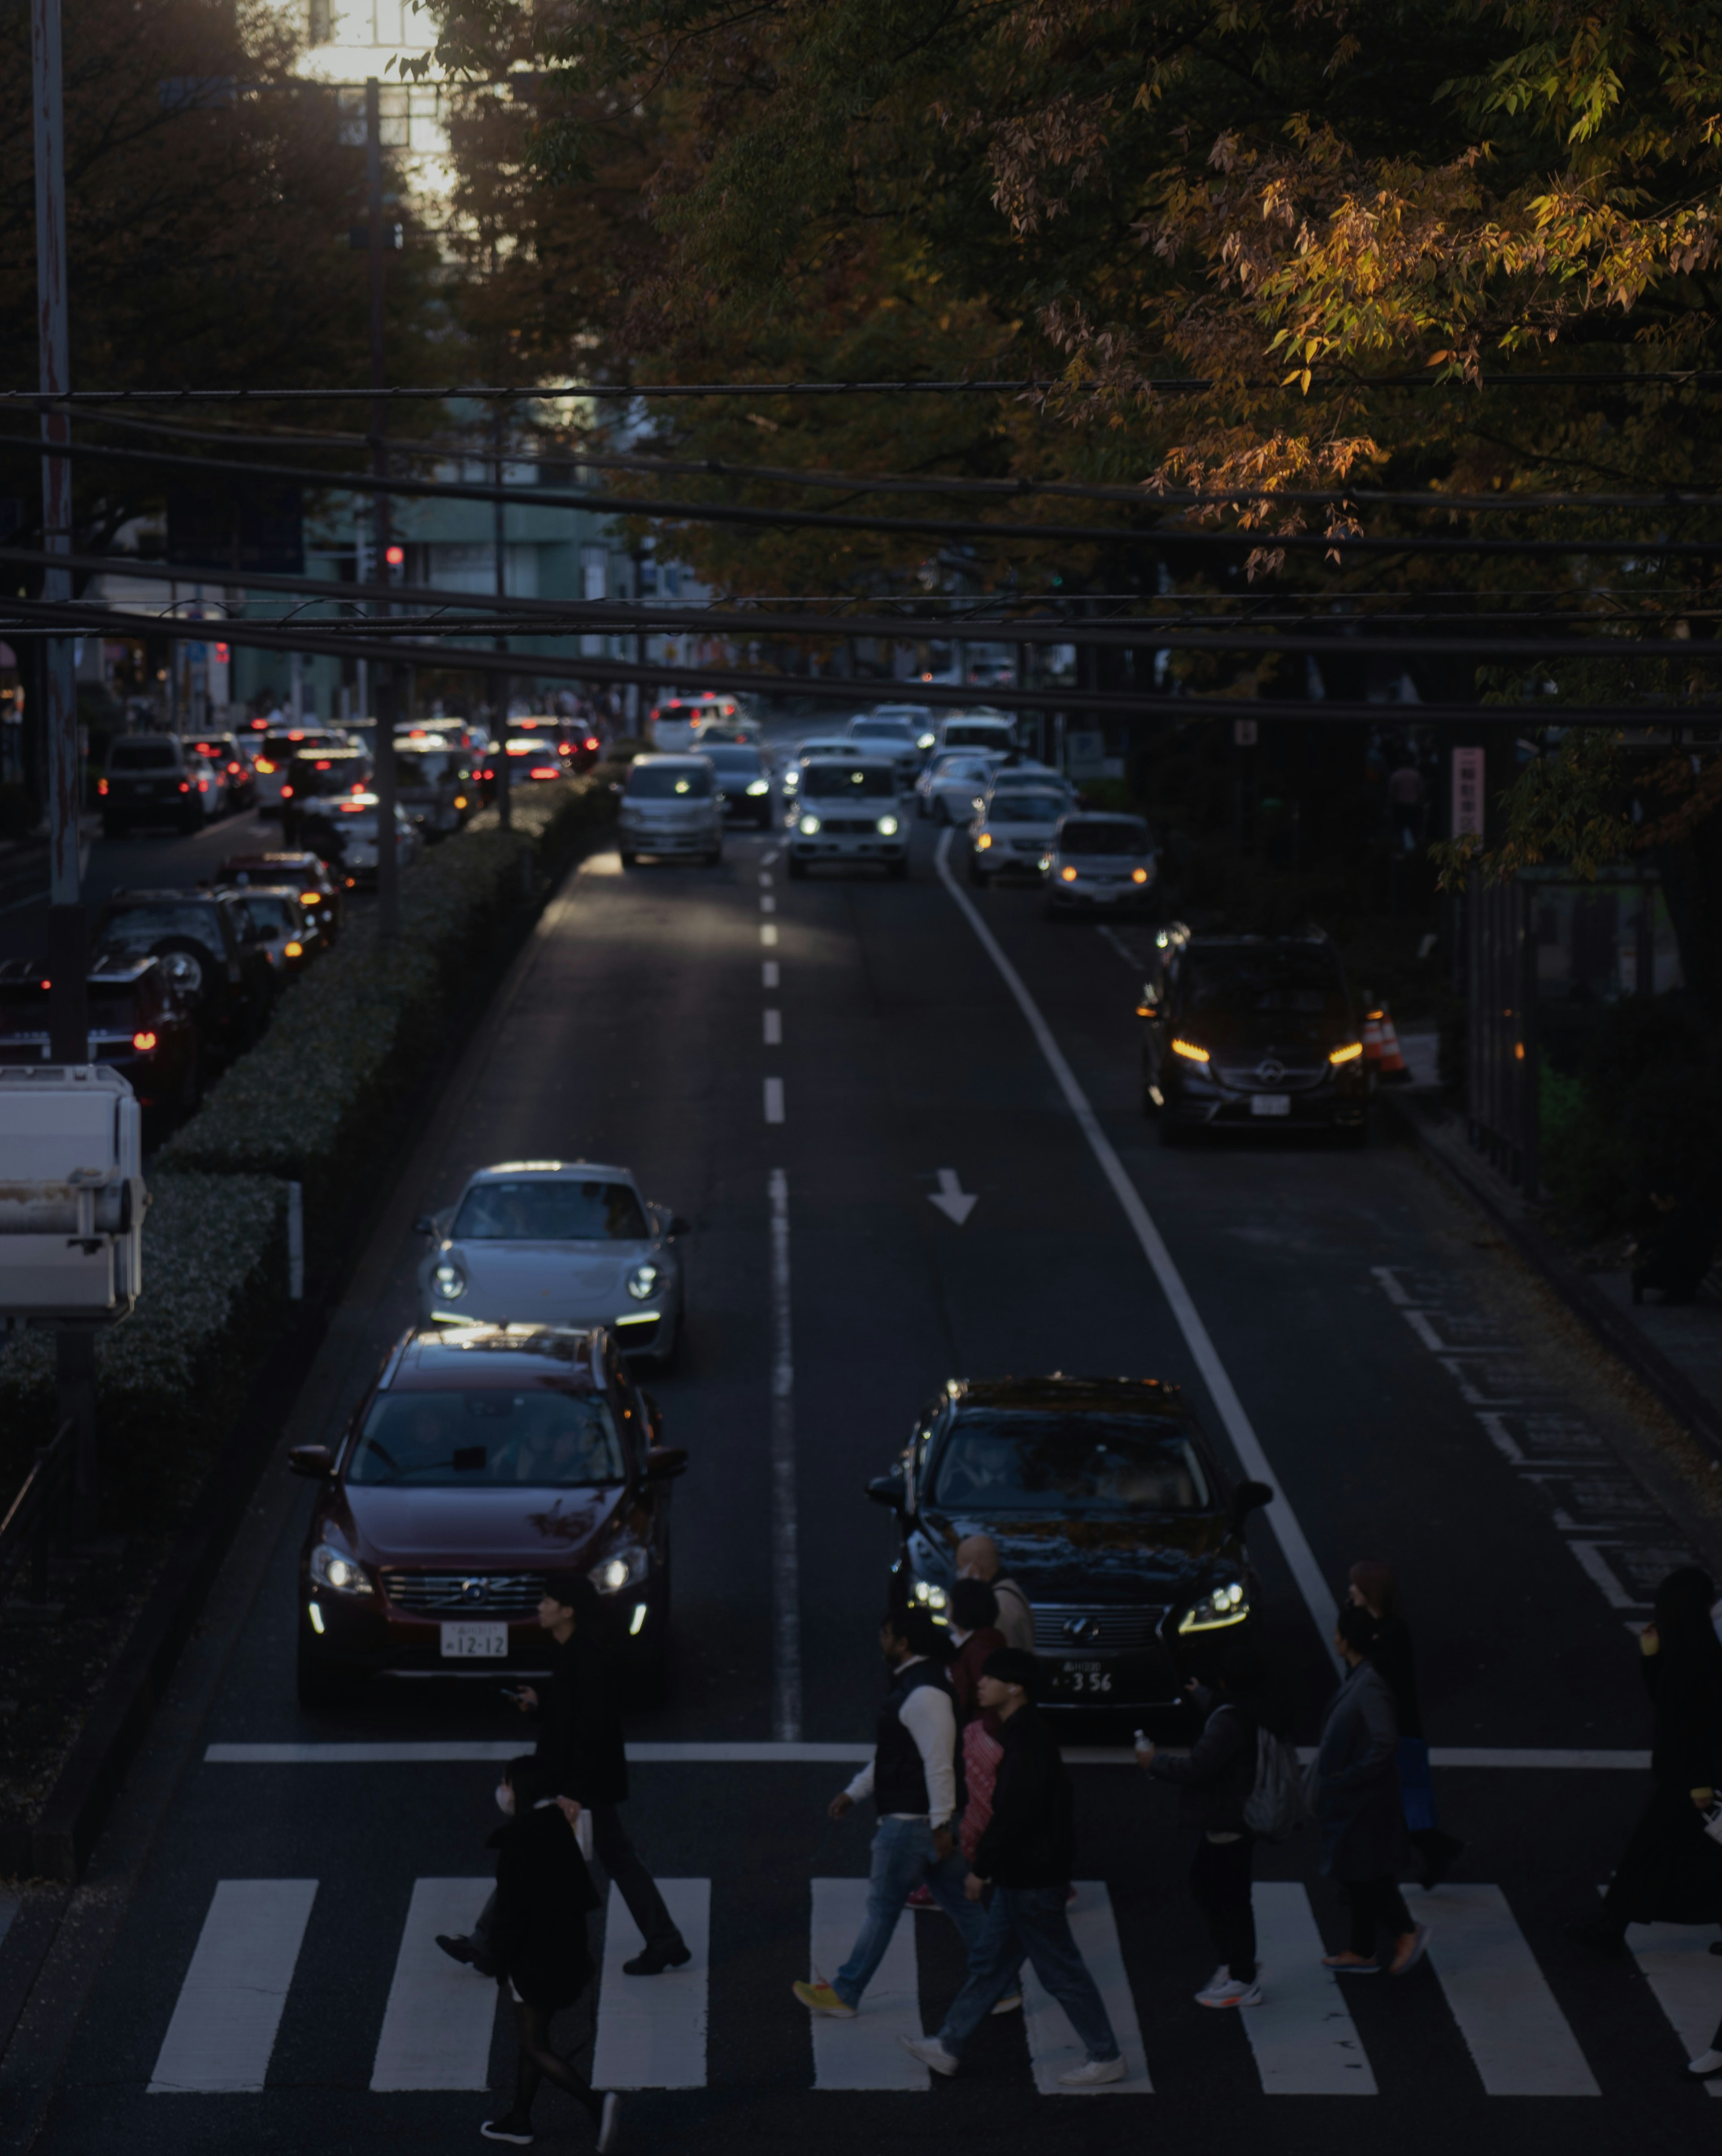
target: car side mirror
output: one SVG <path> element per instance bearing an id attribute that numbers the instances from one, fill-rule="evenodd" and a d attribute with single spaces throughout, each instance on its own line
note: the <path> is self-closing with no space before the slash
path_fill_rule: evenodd
<path id="1" fill-rule="evenodd" d="M 420 1216 L 414 1222 L 412 1233 L 433 1237 L 436 1233 L 436 1224 L 432 1215 L 425 1214 Z"/>
<path id="2" fill-rule="evenodd" d="M 1240 1528 L 1251 1513 L 1273 1502 L 1276 1493 L 1271 1486 L 1262 1482 L 1247 1480 L 1237 1486 L 1233 1496 L 1233 1517 L 1235 1526 Z"/>
<path id="3" fill-rule="evenodd" d="M 686 1448 L 654 1446 L 647 1452 L 646 1473 L 652 1479 L 673 1479 L 683 1474 L 688 1465 L 689 1457 Z"/>
<path id="4" fill-rule="evenodd" d="M 291 1448 L 288 1456 L 289 1471 L 296 1475 L 315 1479 L 326 1479 L 334 1472 L 334 1455 L 328 1446 L 319 1445 L 305 1445 Z"/>
<path id="5" fill-rule="evenodd" d="M 889 1473 L 872 1479 L 866 1485 L 866 1495 L 874 1502 L 888 1507 L 900 1512 L 907 1510 L 907 1482 L 904 1469 L 900 1466 Z"/>

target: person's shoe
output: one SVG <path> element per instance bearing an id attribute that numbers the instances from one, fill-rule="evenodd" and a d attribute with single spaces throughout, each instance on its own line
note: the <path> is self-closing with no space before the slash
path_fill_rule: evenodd
<path id="1" fill-rule="evenodd" d="M 1689 2061 L 1687 2067 L 1688 2075 L 1699 2078 L 1708 2078 L 1722 2071 L 1722 2051 L 1712 2048 Z"/>
<path id="2" fill-rule="evenodd" d="M 1021 2010 L 1023 2005 L 1023 1995 L 1020 1991 L 1013 1994 L 1009 1994 L 998 1999 L 990 2010 L 990 2015 L 996 2016 Z"/>
<path id="3" fill-rule="evenodd" d="M 1377 1958 L 1358 1957 L 1347 1951 L 1339 1954 L 1323 1957 L 1323 1966 L 1340 1975 L 1355 1975 L 1381 1974 L 1381 1964 Z"/>
<path id="4" fill-rule="evenodd" d="M 923 1883 L 914 1887 L 905 1897 L 904 1907 L 914 1910 L 933 1909 L 938 1907 L 929 1887 Z"/>
<path id="5" fill-rule="evenodd" d="M 476 1951 L 471 1940 L 464 1935 L 435 1935 L 435 1944 L 452 1958 L 464 1965 L 471 1965 L 476 1957 Z"/>
<path id="6" fill-rule="evenodd" d="M 898 2040 L 904 2049 L 933 2071 L 945 2076 L 952 2076 L 957 2071 L 959 2061 L 944 2049 L 936 2038 L 916 2040 L 900 2036 Z"/>
<path id="7" fill-rule="evenodd" d="M 1057 2077 L 1060 2087 L 1079 2088 L 1101 2086 L 1122 2080 L 1125 2074 L 1125 2066 L 1120 2056 L 1107 2060 L 1089 2059 L 1079 2066 L 1061 2074 Z"/>
<path id="8" fill-rule="evenodd" d="M 669 1969 L 681 1967 L 691 1960 L 691 1949 L 679 1939 L 673 1944 L 664 1943 L 646 1945 L 640 1954 L 623 1964 L 624 1973 L 632 1975 L 654 1975 Z"/>
<path id="9" fill-rule="evenodd" d="M 614 2147 L 620 2124 L 620 2097 L 615 2091 L 604 2093 L 597 2131 L 595 2146 L 598 2156 L 607 2156 Z"/>
<path id="10" fill-rule="evenodd" d="M 1403 1976 L 1414 1968 L 1423 1957 L 1430 1934 L 1430 1927 L 1419 1926 L 1400 1943 L 1388 1969 L 1388 1974 L 1396 1977 Z"/>
<path id="11" fill-rule="evenodd" d="M 529 2146 L 533 2143 L 534 2137 L 529 2123 L 516 2120 L 511 2114 L 499 2119 L 482 2123 L 480 2129 L 482 2136 L 487 2139 L 521 2146 Z"/>
<path id="12" fill-rule="evenodd" d="M 857 2010 L 842 1999 L 826 1982 L 797 1979 L 792 1985 L 794 1994 L 800 2002 L 812 2012 L 837 2018 L 855 2018 Z"/>
<path id="13" fill-rule="evenodd" d="M 1254 1978 L 1247 1981 L 1231 1977 L 1228 1972 L 1222 1970 L 1216 1979 L 1195 1994 L 1195 2003 L 1207 2008 L 1222 2009 L 1262 2004 L 1262 1994 Z"/>

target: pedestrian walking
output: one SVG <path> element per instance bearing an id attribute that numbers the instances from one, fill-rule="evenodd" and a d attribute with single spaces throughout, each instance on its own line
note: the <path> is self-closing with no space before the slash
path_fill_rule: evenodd
<path id="1" fill-rule="evenodd" d="M 838 1820 L 870 1795 L 879 1815 L 872 1844 L 866 1914 L 849 1958 L 829 1982 L 818 1971 L 792 1985 L 795 1996 L 814 2014 L 852 2019 L 885 1953 L 910 1891 L 924 1881 L 939 1907 L 954 1918 L 971 1951 L 979 1934 L 982 1916 L 964 1893 L 965 1866 L 956 1851 L 951 1822 L 960 1801 L 955 1702 L 942 1665 L 943 1638 L 929 1612 L 914 1606 L 885 1617 L 879 1638 L 887 1667 L 887 1691 L 877 1717 L 873 1758 L 828 1807 L 829 1816 Z"/>
<path id="2" fill-rule="evenodd" d="M 594 1972 L 586 1933 L 586 1917 L 599 1901 L 577 1841 L 572 1806 L 559 1803 L 544 1762 L 527 1754 L 505 1766 L 496 1798 L 506 1820 L 490 1839 L 496 1855 L 496 1888 L 489 1933 L 490 1955 L 513 2001 L 517 2040 L 515 2093 L 508 2111 L 480 2127 L 484 2138 L 524 2146 L 532 2143 L 532 2109 L 541 2083 L 547 2079 L 586 2110 L 596 2128 L 599 2152 L 611 2148 L 619 2123 L 619 2097 L 613 2092 L 601 2097 L 551 2045 L 553 2016 L 574 2004 L 590 1985 Z"/>
<path id="3" fill-rule="evenodd" d="M 956 1547 L 957 1577 L 982 1579 L 992 1587 L 997 1601 L 997 1625 L 1009 1646 L 1032 1655 L 1035 1645 L 1032 1609 L 1025 1592 L 1015 1580 L 1002 1572 L 997 1545 L 989 1535 L 975 1534 L 963 1538 Z"/>
<path id="4" fill-rule="evenodd" d="M 1071 1933 L 1066 1902 L 1074 1863 L 1073 1798 L 1056 1738 L 1034 1702 L 1041 1674 L 1035 1656 L 1006 1646 L 989 1657 L 978 1688 L 980 1704 L 1000 1717 L 1003 1748 L 991 1816 L 964 1889 L 976 1908 L 990 1891 L 984 1928 L 971 1951 L 968 1975 L 936 2037 L 901 2040 L 906 2049 L 940 2076 L 953 2075 L 974 2032 L 1005 1996 L 1015 1991 L 1025 1958 L 1066 2014 L 1087 2054 L 1082 2065 L 1058 2076 L 1061 2086 L 1080 2089 L 1122 2080 L 1125 2072 L 1119 2046 L 1099 1992 Z"/>
<path id="5" fill-rule="evenodd" d="M 1666 1576 L 1655 1592 L 1653 1619 L 1640 1635 L 1640 1666 L 1653 1713 L 1651 1768 L 1656 1786 L 1607 1888 L 1598 1915 L 1576 1928 L 1579 1936 L 1606 1952 L 1624 1955 L 1626 1927 L 1633 1922 L 1710 1923 L 1722 1922 L 1722 1847 L 1705 1832 L 1705 1815 L 1722 1784 L 1722 1654 L 1711 1616 L 1717 1590 L 1710 1577 L 1697 1567 L 1683 1567 Z M 1722 2071 L 1722 2030 L 1699 2066 L 1694 2060 L 1694 2072 Z"/>
<path id="6" fill-rule="evenodd" d="M 1180 1790 L 1180 1825 L 1197 1830 L 1198 1838 L 1190 1871 L 1190 1891 L 1207 1923 L 1221 1964 L 1195 1998 L 1196 2003 L 1216 2010 L 1261 2004 L 1252 1890 L 1255 1836 L 1246 1822 L 1245 1810 L 1255 1784 L 1263 1664 L 1255 1650 L 1239 1647 L 1224 1657 L 1213 1689 L 1190 1681 L 1185 1690 L 1205 1719 L 1201 1734 L 1188 1755 L 1164 1754 L 1150 1742 L 1139 1743 L 1136 1758 L 1151 1778 L 1172 1784 Z"/>
<path id="7" fill-rule="evenodd" d="M 1397 1763 L 1403 1814 L 1411 1842 L 1416 1851 L 1418 1883 L 1426 1890 L 1437 1885 L 1466 1845 L 1439 1827 L 1437 1820 L 1429 1749 L 1423 1729 L 1411 1640 L 1393 1569 L 1380 1560 L 1363 1560 L 1350 1568 L 1349 1596 L 1351 1604 L 1367 1611 L 1376 1628 L 1369 1658 L 1386 1681 L 1393 1695 L 1399 1734 Z"/>
<path id="8" fill-rule="evenodd" d="M 1375 1634 L 1375 1621 L 1365 1609 L 1348 1603 L 1339 1613 L 1334 1644 L 1348 1667 L 1346 1675 L 1329 1707 L 1311 1776 L 1311 1805 L 1320 1834 L 1319 1871 L 1341 1886 L 1351 1907 L 1349 1948 L 1324 1958 L 1324 1964 L 1344 1974 L 1377 1974 L 1384 1966 L 1376 1955 L 1377 1934 L 1385 1931 L 1390 1943 L 1387 1974 L 1403 1976 L 1421 1958 L 1429 1932 L 1411 1921 L 1397 1881 L 1407 1848 L 1396 1767 L 1398 1732 L 1392 1692 L 1385 1679 L 1368 1657 Z"/>
<path id="9" fill-rule="evenodd" d="M 645 1865 L 633 1847 L 618 1810 L 629 1794 L 619 1681 L 602 1602 L 590 1582 L 576 1572 L 558 1572 L 546 1577 L 537 1621 L 549 1636 L 553 1672 L 542 1697 L 530 1684 L 520 1686 L 513 1697 L 521 1712 L 539 1716 L 540 1729 L 535 1755 L 550 1773 L 554 1794 L 574 1799 L 591 1818 L 594 1853 L 619 1892 L 643 1938 L 642 1951 L 622 1965 L 628 1975 L 650 1975 L 686 1964 L 691 1955 Z M 445 1951 L 485 1970 L 491 1907 L 487 1907 L 469 1938 L 439 1938 Z"/>
<path id="10" fill-rule="evenodd" d="M 984 1580 L 961 1578 L 954 1584 L 949 1606 L 949 1639 L 958 1650 L 948 1667 L 959 1715 L 964 1799 L 959 1823 L 959 1842 L 964 1861 L 972 1866 L 979 1839 L 991 1817 L 997 1769 L 1003 1753 L 998 1717 L 979 1704 L 979 1685 L 984 1664 L 993 1653 L 1007 1644 L 997 1625 L 998 1605 L 994 1589 Z"/>

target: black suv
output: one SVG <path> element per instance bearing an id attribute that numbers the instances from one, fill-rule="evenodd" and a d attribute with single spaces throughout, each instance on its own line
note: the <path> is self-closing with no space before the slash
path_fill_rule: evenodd
<path id="1" fill-rule="evenodd" d="M 1359 1014 L 1335 948 L 1325 936 L 1195 935 L 1175 923 L 1156 936 L 1157 964 L 1137 1007 L 1144 1021 L 1143 1093 L 1144 1113 L 1159 1118 L 1161 1142 L 1172 1146 L 1203 1128 L 1331 1129 L 1358 1145 L 1365 1142 L 1371 1078 L 1364 1055 Z"/>
<path id="2" fill-rule="evenodd" d="M 172 988 L 162 958 L 115 955 L 93 962 L 87 980 L 90 1060 L 111 1067 L 127 1078 L 142 1109 L 191 1112 L 200 1094 L 200 1060 L 196 1029 L 191 1014 Z M 15 959 L 0 963 L 0 1063 L 51 1060 L 49 1025 L 49 983 L 44 969 L 33 960 Z"/>
<path id="3" fill-rule="evenodd" d="M 170 736 L 132 736 L 116 738 L 110 747 L 105 773 L 97 783 L 103 836 L 111 839 L 124 837 L 139 825 L 173 825 L 185 834 L 200 830 L 210 810 L 209 798 L 214 782 L 208 760 Z"/>
<path id="4" fill-rule="evenodd" d="M 1178 1707 L 1189 1678 L 1209 1679 L 1228 1645 L 1250 1636 L 1258 1594 L 1242 1537 L 1247 1515 L 1274 1498 L 1266 1484 L 1229 1481 L 1178 1388 L 1151 1379 L 1058 1376 L 948 1381 L 923 1412 L 896 1469 L 867 1485 L 867 1495 L 896 1513 L 898 1548 L 892 1577 L 896 1604 L 915 1603 L 943 1620 L 962 1537 L 984 1532 L 998 1545 L 1001 1570 L 1020 1586 L 1032 1606 L 1036 1651 L 1046 1666 L 1045 1707 L 1096 1708 L 1130 1716 Z"/>
<path id="5" fill-rule="evenodd" d="M 205 1058 L 236 1056 L 254 1043 L 265 1026 L 274 993 L 273 968 L 259 942 L 239 894 L 177 890 L 116 891 L 103 907 L 95 940 L 104 965 L 120 957 L 153 956 L 162 960 L 166 976 L 195 1019 Z"/>

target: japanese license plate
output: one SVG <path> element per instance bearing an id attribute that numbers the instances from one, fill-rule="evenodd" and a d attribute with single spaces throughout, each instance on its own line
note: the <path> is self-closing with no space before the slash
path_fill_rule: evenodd
<path id="1" fill-rule="evenodd" d="M 1252 1113 L 1258 1116 L 1287 1116 L 1290 1113 L 1291 1103 L 1289 1096 L 1283 1094 L 1260 1094 L 1253 1096 L 1252 1101 Z"/>
<path id="2" fill-rule="evenodd" d="M 507 1629 L 505 1624 L 446 1621 L 440 1625 L 440 1653 L 445 1659 L 504 1658 L 507 1651 Z"/>
<path id="3" fill-rule="evenodd" d="M 1057 1688 L 1061 1693 L 1086 1697 L 1106 1695 L 1113 1690 L 1113 1670 L 1108 1666 L 1097 1663 L 1086 1664 L 1065 1663 L 1058 1672 Z"/>

